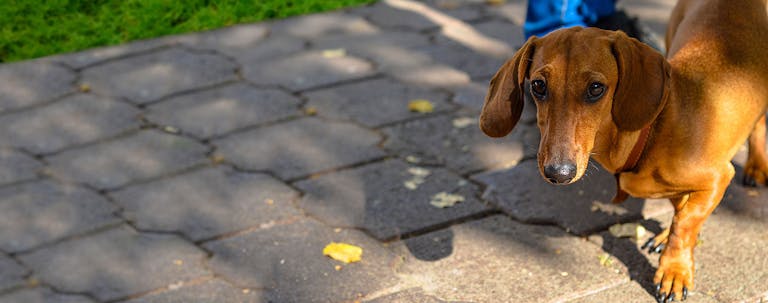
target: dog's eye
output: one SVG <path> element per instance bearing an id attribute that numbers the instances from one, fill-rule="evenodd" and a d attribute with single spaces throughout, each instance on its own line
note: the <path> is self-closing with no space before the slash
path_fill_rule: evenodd
<path id="1" fill-rule="evenodd" d="M 598 82 L 594 82 L 589 85 L 589 86 L 587 90 L 587 95 L 586 97 L 588 101 L 593 102 L 594 102 L 601 98 L 605 92 L 606 88 L 604 84 Z"/>
<path id="2" fill-rule="evenodd" d="M 532 94 L 536 97 L 540 99 L 544 98 L 546 96 L 547 92 L 547 87 L 546 83 L 542 80 L 533 80 L 531 83 L 530 89 Z"/>

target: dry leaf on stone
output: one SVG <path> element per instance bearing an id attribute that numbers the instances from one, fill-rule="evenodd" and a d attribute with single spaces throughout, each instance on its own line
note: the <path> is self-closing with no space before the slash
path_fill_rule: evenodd
<path id="1" fill-rule="evenodd" d="M 346 56 L 346 50 L 342 48 L 338 48 L 336 49 L 327 49 L 322 51 L 322 56 L 326 58 L 338 58 Z"/>
<path id="2" fill-rule="evenodd" d="M 304 113 L 309 116 L 313 116 L 317 114 L 317 108 L 313 107 L 307 107 L 304 109 Z"/>
<path id="3" fill-rule="evenodd" d="M 452 194 L 444 192 L 440 192 L 432 196 L 430 204 L 436 207 L 441 208 L 451 207 L 460 202 L 464 201 L 465 199 L 462 195 Z"/>
<path id="4" fill-rule="evenodd" d="M 429 113 L 433 112 L 434 108 L 433 104 L 429 101 L 424 99 L 416 99 L 409 102 L 408 109 L 413 112 L 424 113 Z"/>
<path id="5" fill-rule="evenodd" d="M 425 178 L 431 173 L 429 170 L 423 168 L 415 167 L 409 167 L 408 171 L 412 176 L 412 178 L 404 182 L 405 187 L 410 190 L 414 190 L 418 188 L 418 186 L 425 182 Z"/>
<path id="6" fill-rule="evenodd" d="M 626 223 L 624 224 L 616 224 L 610 227 L 609 231 L 614 237 L 621 238 L 630 238 L 639 239 L 643 237 L 646 233 L 646 229 L 641 225 L 637 223 Z"/>
<path id="7" fill-rule="evenodd" d="M 407 155 L 409 156 L 406 156 L 405 160 L 410 163 L 417 164 L 421 162 L 421 158 L 411 155 Z"/>
<path id="8" fill-rule="evenodd" d="M 362 248 L 354 245 L 345 243 L 332 242 L 323 249 L 323 254 L 332 258 L 332 259 L 347 263 L 357 262 L 361 260 L 362 252 L 363 252 Z"/>
<path id="9" fill-rule="evenodd" d="M 605 267 L 609 267 L 612 265 L 613 261 L 611 258 L 610 254 L 606 253 L 599 256 L 598 256 L 600 264 Z"/>
<path id="10" fill-rule="evenodd" d="M 473 125 L 477 123 L 475 118 L 465 117 L 459 117 L 461 118 L 456 118 L 452 120 L 452 123 L 455 128 L 464 128 L 468 126 Z"/>
<path id="11" fill-rule="evenodd" d="M 600 201 L 594 200 L 591 207 L 591 212 L 602 212 L 611 215 L 625 215 L 628 211 L 624 207 L 610 203 L 605 203 Z"/>

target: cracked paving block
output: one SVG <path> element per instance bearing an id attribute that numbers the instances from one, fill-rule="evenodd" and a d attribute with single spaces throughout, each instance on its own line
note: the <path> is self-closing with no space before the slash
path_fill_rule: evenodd
<path id="1" fill-rule="evenodd" d="M 322 50 L 335 50 L 342 49 L 350 54 L 373 61 L 379 70 L 392 70 L 398 68 L 411 68 L 414 66 L 427 64 L 432 62 L 431 58 L 422 53 L 415 52 L 412 48 L 425 46 L 430 44 L 428 35 L 406 32 L 397 32 L 388 31 L 361 35 L 336 35 L 317 37 L 312 44 L 313 49 Z"/>
<path id="2" fill-rule="evenodd" d="M 427 168 L 412 166 L 398 160 L 389 160 L 357 168 L 329 174 L 295 183 L 305 194 L 299 206 L 314 217 L 334 226 L 361 228 L 380 240 L 387 240 L 483 212 L 488 208 L 476 198 L 478 188 L 474 185 L 442 168 Z M 456 195 L 464 200 L 450 207 L 439 208 L 430 204 L 440 192 Z"/>
<path id="3" fill-rule="evenodd" d="M 596 289 L 616 284 L 626 279 L 612 269 L 601 265 L 598 258 L 602 252 L 599 247 L 580 238 L 571 236 L 556 227 L 520 224 L 501 214 L 412 238 L 399 243 L 396 248 L 407 256 L 398 273 L 402 280 L 411 281 L 423 290 L 425 294 L 449 300 L 476 302 L 560 302 L 592 292 Z"/>
<path id="4" fill-rule="evenodd" d="M 367 34 L 378 32 L 378 28 L 359 16 L 345 14 L 338 12 L 331 12 L 331 13 L 307 15 L 275 21 L 271 25 L 271 35 L 276 36 L 288 35 L 308 39 L 331 35 L 340 34 L 352 35 Z"/>
<path id="5" fill-rule="evenodd" d="M 229 281 L 233 281 L 242 287 L 267 288 L 264 299 L 268 302 L 348 302 L 372 292 L 390 287 L 397 283 L 392 266 L 398 257 L 379 243 L 358 231 L 339 229 L 335 230 L 310 219 L 305 219 L 294 223 L 257 230 L 226 239 L 205 244 L 205 248 L 214 254 L 208 266 L 216 273 Z M 343 242 L 358 246 L 364 249 L 361 262 L 346 264 L 323 256 L 323 247 L 332 242 Z"/>
<path id="6" fill-rule="evenodd" d="M 43 166 L 39 161 L 23 153 L 7 148 L 0 148 L 0 185 L 4 185 L 17 182 L 33 179 L 35 178 L 37 173 Z"/>
<path id="7" fill-rule="evenodd" d="M 388 138 L 384 145 L 386 149 L 391 150 L 402 156 L 416 156 L 425 164 L 445 165 L 464 173 L 474 172 L 482 170 L 512 167 L 523 159 L 524 155 L 535 154 L 535 143 L 537 130 L 531 126 L 519 125 L 507 138 L 497 139 L 487 137 L 478 128 L 477 115 L 473 113 L 461 112 L 456 114 L 438 116 L 411 121 L 385 128 L 384 132 Z"/>
<path id="8" fill-rule="evenodd" d="M 67 179 L 83 182 L 100 189 L 113 189 L 131 182 L 151 178 L 178 171 L 206 162 L 207 147 L 188 138 L 164 133 L 156 130 L 144 130 L 130 136 L 65 151 L 47 158 L 52 174 Z"/>
<path id="9" fill-rule="evenodd" d="M 179 231 L 193 240 L 197 241 L 259 225 L 269 224 L 298 214 L 291 204 L 298 197 L 298 193 L 286 185 L 266 175 L 236 172 L 226 167 L 219 166 L 215 168 L 207 168 L 166 179 L 125 188 L 110 194 L 118 204 L 122 206 L 124 211 L 123 215 L 133 221 L 138 229 L 170 232 Z"/>
<path id="10" fill-rule="evenodd" d="M 3 253 L 0 253 L 0 293 L 11 288 L 21 286 L 25 284 L 25 277 L 29 274 L 29 270 L 28 270 L 19 264 L 8 256 Z"/>
<path id="11" fill-rule="evenodd" d="M 493 20 L 471 25 L 473 30 L 477 32 L 480 36 L 464 37 L 460 37 L 463 39 L 458 39 L 448 33 L 441 33 L 434 39 L 438 45 L 447 45 L 462 46 L 469 49 L 474 49 L 483 50 L 487 48 L 486 41 L 481 38 L 490 39 L 505 46 L 510 50 L 516 50 L 526 41 L 524 37 L 522 26 L 506 22 L 496 20 Z M 511 58 L 514 52 L 500 52 L 498 55 L 506 54 Z M 491 74 L 496 71 L 494 69 Z"/>
<path id="12" fill-rule="evenodd" d="M 44 287 L 38 287 L 34 288 L 26 288 L 14 291 L 0 296 L 0 302 L 7 303 L 93 303 L 93 301 L 87 297 L 80 295 L 61 294 Z"/>
<path id="13" fill-rule="evenodd" d="M 138 129 L 140 124 L 138 117 L 140 111 L 136 108 L 127 104 L 108 98 L 100 97 L 90 94 L 77 94 L 45 106 L 0 117 L 0 125 L 5 125 L 0 130 L 0 142 L 5 145 L 19 147 L 36 154 L 48 154 L 69 147 L 116 135 L 132 129 Z"/>
<path id="14" fill-rule="evenodd" d="M 110 301 L 168 286 L 177 282 L 210 275 L 200 264 L 205 257 L 205 252 L 178 237 L 173 235 L 138 233 L 127 227 L 119 227 L 113 229 L 60 243 L 19 256 L 20 260 L 30 267 L 40 280 L 60 291 L 91 294 L 101 301 Z"/>
<path id="15" fill-rule="evenodd" d="M 209 86 L 236 79 L 235 72 L 238 67 L 224 57 L 210 53 L 197 51 L 192 51 L 181 48 L 171 48 L 150 53 L 109 62 L 89 68 L 83 71 L 83 78 L 82 82 L 88 84 L 96 92 L 105 95 L 125 98 L 134 103 L 141 104 L 152 102 L 172 94 Z"/>
<path id="16" fill-rule="evenodd" d="M 556 224 L 573 234 L 584 235 L 603 230 L 616 223 L 641 219 L 646 200 L 632 198 L 618 205 L 612 204 L 611 201 L 615 193 L 616 184 L 613 175 L 597 167 L 596 163 L 591 163 L 585 176 L 575 183 L 565 186 L 558 186 L 547 183 L 540 175 L 536 160 L 524 161 L 510 169 L 485 173 L 473 176 L 472 179 L 487 185 L 483 198 L 501 208 L 504 212 L 521 221 Z"/>
<path id="17" fill-rule="evenodd" d="M 169 290 L 150 294 L 134 299 L 123 302 L 125 303 L 213 303 L 217 302 L 260 303 L 266 303 L 261 290 L 256 290 L 237 288 L 219 279 L 215 279 L 197 284 L 186 284 L 180 283 Z"/>
<path id="18" fill-rule="evenodd" d="M 363 301 L 363 303 L 408 303 L 412 302 L 427 303 L 461 303 L 463 302 L 451 301 L 444 301 L 437 298 L 429 295 L 425 295 L 423 290 L 416 288 L 400 291 L 389 295 L 378 297 L 374 299 Z"/>
<path id="19" fill-rule="evenodd" d="M 10 64 L 3 64 L 0 68 L 0 112 L 7 111 L 51 101 L 54 99 L 74 91 L 74 82 L 77 77 L 75 73 L 65 68 L 52 63 L 37 60 Z"/>
<path id="20" fill-rule="evenodd" d="M 48 181 L 39 181 L 26 183 L 0 189 L 0 249 L 9 252 L 27 251 L 38 246 L 58 240 L 62 238 L 76 235 L 121 221 L 113 214 L 117 211 L 116 207 L 108 202 L 105 198 L 90 190 L 70 185 L 64 185 Z"/>
<path id="21" fill-rule="evenodd" d="M 375 127 L 411 118 L 422 116 L 423 114 L 410 111 L 407 106 L 411 101 L 419 99 L 429 100 L 433 105 L 436 112 L 445 111 L 456 107 L 446 102 L 449 96 L 445 93 L 418 87 L 407 86 L 388 79 L 378 79 L 344 85 L 308 93 L 304 95 L 309 101 L 306 106 L 317 108 L 319 115 L 337 119 L 352 120 L 370 127 Z"/>
<path id="22" fill-rule="evenodd" d="M 179 128 L 184 132 L 200 138 L 206 138 L 222 135 L 231 131 L 251 125 L 268 123 L 299 114 L 300 99 L 276 89 L 259 89 L 246 84 L 238 83 L 230 85 L 186 95 L 178 96 L 148 107 L 147 119 L 162 125 L 169 125 Z"/>
<path id="23" fill-rule="evenodd" d="M 225 158 L 238 167 L 250 170 L 269 170 L 283 179 L 291 179 L 327 170 L 346 166 L 379 158 L 386 154 L 375 145 L 382 139 L 377 133 L 352 124 L 326 121 L 315 118 L 303 118 L 270 126 L 233 134 L 213 142 Z"/>
<path id="24" fill-rule="evenodd" d="M 356 57 L 344 55 L 328 55 L 321 51 L 308 51 L 278 58 L 259 64 L 243 66 L 243 76 L 254 83 L 264 85 L 279 85 L 294 91 L 299 91 L 365 77 L 375 74 L 375 68 L 371 63 Z"/>

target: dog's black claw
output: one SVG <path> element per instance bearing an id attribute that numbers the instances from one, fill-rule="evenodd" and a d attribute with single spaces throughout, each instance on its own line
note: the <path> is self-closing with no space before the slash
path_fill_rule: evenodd
<path id="1" fill-rule="evenodd" d="M 757 183 L 756 180 L 745 174 L 743 178 L 742 182 L 744 186 L 753 187 L 757 187 Z"/>
<path id="2" fill-rule="evenodd" d="M 651 238 L 641 246 L 641 250 L 644 250 L 650 248 L 654 243 L 654 239 L 653 237 Z"/>
<path id="3" fill-rule="evenodd" d="M 666 301 L 667 296 L 665 292 L 664 294 L 663 292 L 659 294 L 659 302 L 665 303 Z"/>
<path id="4" fill-rule="evenodd" d="M 652 252 L 657 253 L 661 253 L 663 250 L 665 246 L 665 244 L 661 243 L 663 244 L 660 244 L 654 248 Z"/>
<path id="5" fill-rule="evenodd" d="M 688 292 L 687 287 L 683 287 L 682 294 L 682 300 L 686 300 L 688 295 Z"/>
<path id="6" fill-rule="evenodd" d="M 676 294 L 674 292 L 672 293 L 667 297 L 667 301 L 665 302 L 671 302 L 675 301 Z"/>

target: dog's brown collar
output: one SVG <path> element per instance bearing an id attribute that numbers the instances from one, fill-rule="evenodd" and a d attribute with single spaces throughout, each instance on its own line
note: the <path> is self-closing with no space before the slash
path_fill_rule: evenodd
<path id="1" fill-rule="evenodd" d="M 652 124 L 649 124 L 641 130 L 639 137 L 632 149 L 624 165 L 614 174 L 616 181 L 617 192 L 612 201 L 614 203 L 620 203 L 624 201 L 629 197 L 628 193 L 621 189 L 620 184 L 620 173 L 628 171 L 633 170 L 637 164 L 641 156 L 647 142 Z"/>

